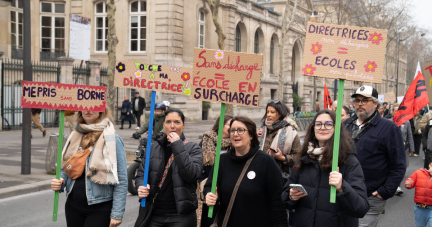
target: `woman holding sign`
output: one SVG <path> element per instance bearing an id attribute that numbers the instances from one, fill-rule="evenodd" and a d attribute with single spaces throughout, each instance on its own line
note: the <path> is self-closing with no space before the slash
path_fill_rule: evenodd
<path id="1" fill-rule="evenodd" d="M 291 120 L 288 116 L 290 112 L 288 108 L 281 102 L 277 100 L 269 100 L 266 109 L 266 113 L 262 119 L 262 124 L 261 129 L 257 132 L 260 142 L 260 149 L 274 157 L 275 160 L 282 172 L 284 183 L 288 180 L 289 174 L 289 169 L 292 168 L 298 157 L 297 156 L 301 149 L 300 139 L 297 134 L 298 127 L 295 122 Z"/>
<path id="2" fill-rule="evenodd" d="M 287 209 L 296 209 L 292 216 L 295 226 L 314 227 L 320 226 L 337 227 L 341 226 L 350 227 L 357 227 L 359 224 L 358 218 L 363 218 L 369 209 L 368 198 L 362 169 L 357 159 L 354 145 L 348 132 L 345 127 L 341 127 L 339 153 L 339 171 L 331 172 L 333 149 L 336 114 L 329 110 L 322 110 L 315 117 L 312 124 L 308 128 L 305 138 L 305 143 L 301 153 L 301 157 L 296 163 L 290 175 L 289 180 L 285 186 L 282 198 Z M 335 185 L 337 192 L 336 199 L 336 203 L 330 203 L 330 185 Z"/>
<path id="3" fill-rule="evenodd" d="M 125 209 L 127 190 L 127 175 L 126 158 L 123 141 L 115 132 L 113 123 L 110 121 L 111 115 L 110 109 L 106 106 L 105 112 L 78 111 L 76 130 L 71 133 L 64 147 L 62 159 L 62 167 L 60 180 L 52 179 L 51 186 L 52 190 L 63 192 L 66 187 L 67 202 L 66 200 L 65 210 L 67 226 L 72 227 L 92 226 L 97 227 L 115 227 L 120 225 Z"/>
<path id="4" fill-rule="evenodd" d="M 145 207 L 140 207 L 140 211 L 139 216 L 135 224 L 136 227 L 162 227 L 166 226 L 185 227 L 197 226 L 197 220 L 196 211 L 198 204 L 196 192 L 197 186 L 197 180 L 201 174 L 202 170 L 203 161 L 202 151 L 198 144 L 187 141 L 183 133 L 185 126 L 185 118 L 182 112 L 178 109 L 173 108 L 165 112 L 165 119 L 163 123 L 163 127 L 166 133 L 152 144 L 151 149 L 148 184 L 147 187 L 142 186 L 145 166 L 145 158 L 143 159 L 136 176 L 135 183 L 138 193 L 139 198 L 146 198 L 147 203 Z"/>
<path id="5" fill-rule="evenodd" d="M 219 202 L 220 206 L 215 221 L 220 227 L 237 227 L 241 226 L 256 227 L 271 227 L 288 226 L 287 219 L 287 213 L 283 206 L 281 198 L 282 190 L 282 176 L 280 171 L 273 158 L 259 149 L 259 143 L 256 131 L 256 125 L 252 120 L 246 117 L 236 116 L 231 121 L 229 130 L 232 148 L 220 156 L 219 170 L 217 184 L 216 194 L 211 193 L 211 189 L 214 169 L 212 169 L 205 185 L 204 191 L 207 205 L 212 206 Z"/>

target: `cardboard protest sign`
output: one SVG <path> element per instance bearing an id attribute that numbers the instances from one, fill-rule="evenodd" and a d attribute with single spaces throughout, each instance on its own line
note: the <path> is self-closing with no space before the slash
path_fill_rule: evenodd
<path id="1" fill-rule="evenodd" d="M 22 84 L 21 107 L 26 108 L 55 109 L 62 110 L 87 111 L 105 112 L 106 96 L 106 87 L 98 86 L 75 85 L 71 84 L 49 83 L 41 82 L 23 81 Z"/>
<path id="2" fill-rule="evenodd" d="M 424 76 L 426 87 L 427 93 L 430 101 L 431 99 L 432 101 L 432 60 L 428 61 L 423 63 L 421 69 L 422 67 L 422 73 Z"/>
<path id="3" fill-rule="evenodd" d="M 395 93 L 392 91 L 390 92 L 388 92 L 384 94 L 384 101 L 387 102 L 394 102 L 396 99 Z"/>
<path id="4" fill-rule="evenodd" d="M 302 69 L 304 75 L 359 81 L 381 83 L 384 67 L 387 37 L 387 30 L 378 29 L 366 27 L 359 27 L 320 23 L 314 23 L 308 22 L 307 27 L 304 55 Z"/>
<path id="5" fill-rule="evenodd" d="M 380 103 L 383 103 L 384 101 L 384 95 L 378 95 L 378 99 Z"/>
<path id="6" fill-rule="evenodd" d="M 191 98 L 204 101 L 216 102 L 255 107 L 259 106 L 259 98 L 261 77 L 262 65 L 262 54 L 251 54 L 236 52 L 217 50 L 194 48 L 194 56 Z"/>
<path id="7" fill-rule="evenodd" d="M 114 82 L 114 87 L 122 87 L 136 89 L 142 89 L 161 92 L 178 94 L 189 95 L 191 94 L 190 81 L 192 73 L 192 68 L 169 66 L 154 64 L 149 64 L 138 62 L 117 61 Z"/>

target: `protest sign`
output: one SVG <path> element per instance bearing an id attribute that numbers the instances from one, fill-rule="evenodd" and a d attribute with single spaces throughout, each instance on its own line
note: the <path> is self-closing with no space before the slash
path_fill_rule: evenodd
<path id="1" fill-rule="evenodd" d="M 380 103 L 383 103 L 384 101 L 384 95 L 378 95 L 378 99 Z"/>
<path id="2" fill-rule="evenodd" d="M 106 87 L 97 86 L 75 85 L 71 84 L 49 83 L 41 82 L 23 81 L 22 86 L 21 107 L 26 108 L 55 109 L 62 110 L 87 111 L 105 112 L 106 96 Z"/>
<path id="3" fill-rule="evenodd" d="M 421 70 L 422 68 L 422 73 L 424 76 L 426 88 L 429 99 L 430 100 L 432 100 L 432 60 L 425 62 L 422 65 Z"/>
<path id="4" fill-rule="evenodd" d="M 194 56 L 191 98 L 197 100 L 224 103 L 254 107 L 258 107 L 259 103 L 259 99 L 262 64 L 262 55 L 218 50 L 194 48 Z"/>
<path id="5" fill-rule="evenodd" d="M 191 87 L 190 89 L 192 68 L 169 66 L 154 64 L 149 64 L 138 62 L 117 61 L 116 66 L 116 70 L 114 82 L 114 87 L 122 87 L 136 89 L 142 89 L 161 92 L 186 95 L 190 95 Z"/>
<path id="6" fill-rule="evenodd" d="M 360 27 L 308 22 L 307 27 L 302 70 L 304 75 L 323 77 L 328 78 L 381 83 L 384 66 L 385 58 L 387 35 L 387 30 L 378 29 L 367 27 Z"/>
<path id="7" fill-rule="evenodd" d="M 388 92 L 384 94 L 384 101 L 387 102 L 394 102 L 396 99 L 395 93 L 392 91 L 390 92 Z"/>
<path id="8" fill-rule="evenodd" d="M 91 19 L 74 14 L 70 14 L 70 30 L 69 35 L 70 33 L 69 50 L 69 57 L 71 58 L 83 60 L 90 60 L 90 55 L 91 33 Z"/>

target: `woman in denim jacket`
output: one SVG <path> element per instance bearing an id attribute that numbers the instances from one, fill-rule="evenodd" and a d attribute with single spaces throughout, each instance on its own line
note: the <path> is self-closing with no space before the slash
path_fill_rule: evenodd
<path id="1" fill-rule="evenodd" d="M 83 173 L 79 176 L 69 176 L 62 168 L 60 180 L 53 179 L 51 183 L 51 190 L 63 192 L 65 187 L 67 198 L 65 209 L 67 226 L 72 227 L 90 226 L 95 227 L 116 227 L 120 225 L 125 209 L 127 190 L 127 168 L 126 159 L 123 141 L 115 132 L 114 126 L 110 120 L 111 116 L 110 108 L 106 107 L 105 112 L 97 112 L 83 111 L 78 112 L 76 130 L 69 137 L 64 147 L 62 154 L 62 167 L 68 160 L 73 155 L 77 152 L 88 148 L 91 152 L 86 161 Z"/>

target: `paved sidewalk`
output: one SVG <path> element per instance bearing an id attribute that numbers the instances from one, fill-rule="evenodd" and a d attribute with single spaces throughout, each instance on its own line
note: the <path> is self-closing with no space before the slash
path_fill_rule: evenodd
<path id="1" fill-rule="evenodd" d="M 32 141 L 31 166 L 31 175 L 21 175 L 21 155 L 22 131 L 8 131 L 0 132 L 0 199 L 13 196 L 50 189 L 50 182 L 55 176 L 46 173 L 45 166 L 45 161 L 48 143 L 50 134 L 58 133 L 59 128 L 47 128 L 47 136 L 43 138 L 41 132 L 35 128 Z M 215 121 L 211 120 L 205 121 L 186 122 L 185 135 L 188 140 L 194 142 L 199 143 L 201 139 L 199 137 L 205 132 L 211 129 Z M 116 131 L 118 135 L 122 137 L 125 145 L 125 149 L 127 153 L 132 154 L 138 148 L 138 141 L 130 137 L 135 131 L 136 124 L 130 129 L 119 130 L 120 125 L 116 125 Z M 304 138 L 305 131 L 299 132 L 300 138 Z M 65 134 L 69 134 L 69 128 L 65 128 Z M 259 119 L 253 119 L 259 125 Z"/>

